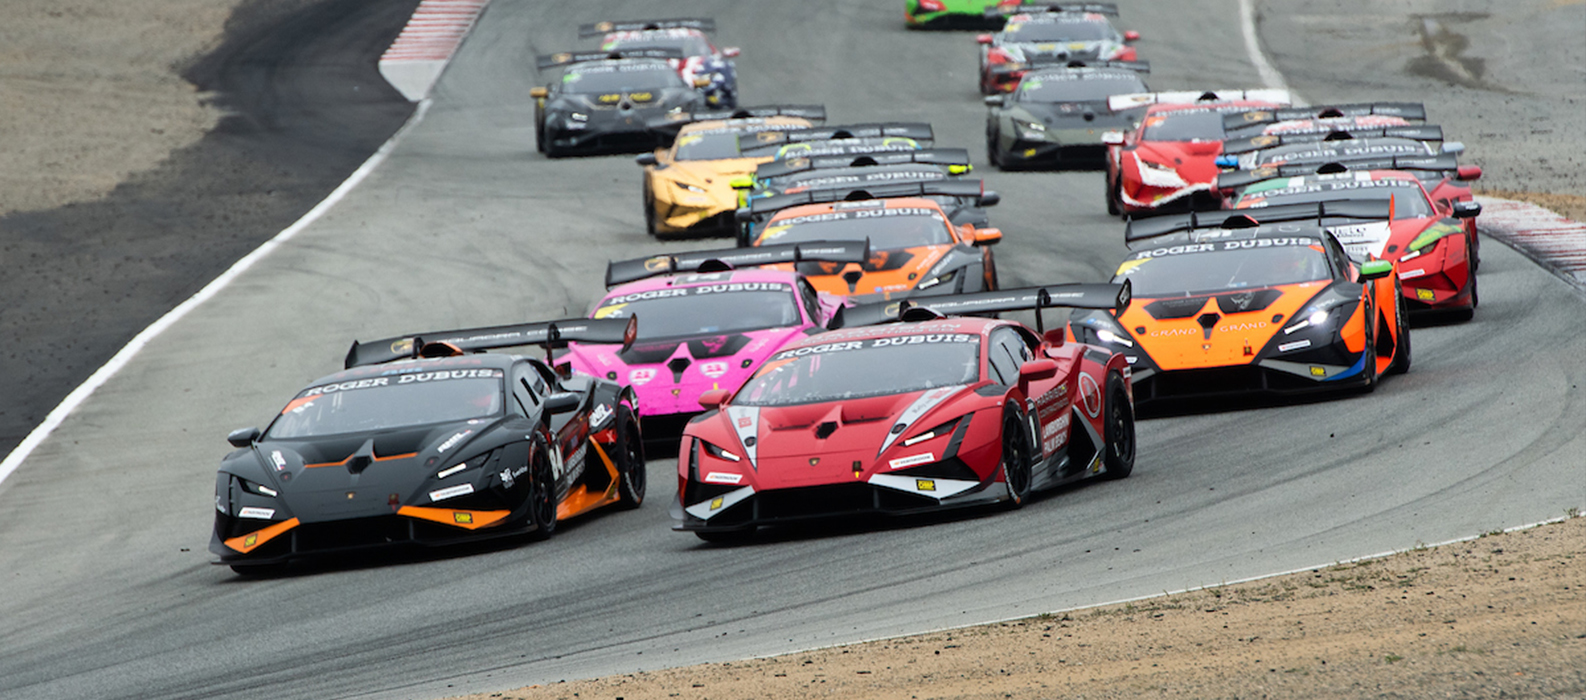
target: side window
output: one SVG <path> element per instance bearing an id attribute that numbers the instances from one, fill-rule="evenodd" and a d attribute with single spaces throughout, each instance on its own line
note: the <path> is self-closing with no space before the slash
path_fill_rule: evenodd
<path id="1" fill-rule="evenodd" d="M 520 365 L 514 369 L 510 388 L 516 405 L 522 415 L 527 416 L 531 414 L 533 408 L 537 407 L 539 401 L 537 393 L 531 389 L 529 378 L 534 374 L 527 367 Z"/>
<path id="2" fill-rule="evenodd" d="M 1015 331 L 1009 328 L 999 328 L 992 332 L 988 349 L 988 361 L 995 380 L 1004 385 L 1014 384 L 1018 379 L 1019 368 L 1023 361 L 1021 353 L 1028 354 L 1028 350 Z"/>
<path id="3" fill-rule="evenodd" d="M 1326 243 L 1325 247 L 1328 252 L 1329 259 L 1334 269 L 1334 277 L 1347 277 L 1350 269 L 1350 262 L 1342 246 L 1330 232 L 1326 236 Z"/>
<path id="4" fill-rule="evenodd" d="M 806 315 L 811 323 L 819 325 L 823 322 L 816 292 L 807 280 L 800 277 L 798 283 L 798 294 L 805 310 Z"/>
<path id="5" fill-rule="evenodd" d="M 542 396 L 559 390 L 560 382 L 553 370 L 541 362 L 531 360 L 530 365 L 536 370 L 529 378 L 530 385 L 534 392 Z"/>

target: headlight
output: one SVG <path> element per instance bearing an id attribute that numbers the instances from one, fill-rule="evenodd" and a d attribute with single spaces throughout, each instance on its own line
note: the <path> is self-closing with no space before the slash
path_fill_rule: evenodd
<path id="1" fill-rule="evenodd" d="M 1306 328 L 1321 326 L 1327 323 L 1332 313 L 1341 309 L 1353 309 L 1354 300 L 1336 300 L 1334 301 L 1311 305 L 1294 317 L 1302 320 L 1284 328 L 1285 336 Z"/>
<path id="2" fill-rule="evenodd" d="M 1407 261 L 1433 251 L 1439 242 L 1449 232 L 1435 228 L 1419 234 L 1406 248 L 1407 254 L 1401 257 L 1401 261 Z"/>
<path id="3" fill-rule="evenodd" d="M 732 462 L 739 462 L 743 459 L 738 455 L 730 451 L 700 439 L 700 444 L 703 445 L 704 451 L 707 455 L 720 459 Z"/>
<path id="4" fill-rule="evenodd" d="M 706 190 L 699 187 L 681 182 L 675 182 L 676 186 L 682 189 L 684 189 L 690 192 L 704 194 Z"/>
<path id="5" fill-rule="evenodd" d="M 1160 173 L 1176 173 L 1175 169 L 1166 165 L 1152 162 L 1142 158 L 1137 158 L 1138 163 L 1142 169 L 1151 170 Z"/>
<path id="6" fill-rule="evenodd" d="M 1012 120 L 1022 138 L 1040 139 L 1044 139 L 1046 134 L 1046 129 L 1045 125 L 1040 123 L 1018 119 Z"/>
<path id="7" fill-rule="evenodd" d="M 915 436 L 902 441 L 903 447 L 909 447 L 939 437 L 950 435 L 961 418 L 954 418 L 927 431 Z"/>
<path id="8" fill-rule="evenodd" d="M 466 470 L 478 468 L 484 465 L 494 452 L 487 452 L 465 461 L 443 469 L 436 474 L 436 478 L 443 479 Z"/>
<path id="9" fill-rule="evenodd" d="M 1102 342 L 1112 344 L 1122 345 L 1126 347 L 1134 347 L 1134 343 L 1126 338 L 1106 329 L 1096 330 L 1096 337 Z"/>
<path id="10" fill-rule="evenodd" d="M 954 270 L 925 281 L 917 285 L 915 289 L 922 290 L 931 288 L 943 283 L 952 281 L 956 277 L 957 270 Z"/>
<path id="11" fill-rule="evenodd" d="M 588 120 L 588 115 L 582 113 L 572 112 L 567 115 L 567 120 L 570 121 L 584 122 Z"/>
<path id="12" fill-rule="evenodd" d="M 272 488 L 238 477 L 237 478 L 243 490 L 249 493 L 272 498 L 278 496 L 278 491 Z"/>

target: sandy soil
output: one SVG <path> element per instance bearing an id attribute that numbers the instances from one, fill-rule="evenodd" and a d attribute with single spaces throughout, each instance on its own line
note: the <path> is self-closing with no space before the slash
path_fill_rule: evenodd
<path id="1" fill-rule="evenodd" d="M 1011 698 L 1336 698 L 1341 697 L 1586 698 L 1586 517 L 1560 523 L 1270 579 L 1101 608 L 770 658 L 536 686 L 507 692 L 466 696 L 467 700 L 636 700 L 772 698 L 974 699 Z"/>
<path id="2" fill-rule="evenodd" d="M 1586 518 L 1525 531 L 1258 582 L 1098 609 L 780 657 L 558 684 L 472 698 L 619 698 L 864 697 L 868 698 L 1205 697 L 1586 697 Z M 0 143 L 0 215 L 93 200 L 201 138 L 222 116 L 178 75 L 183 65 L 217 45 L 234 0 L 6 0 L 0 14 Z M 1575 217 L 1586 216 L 1586 197 L 1493 192 L 1538 202 Z"/>
<path id="3" fill-rule="evenodd" d="M 5 105 L 0 131 L 0 214 L 46 208 L 102 197 L 131 174 L 153 168 L 175 150 L 196 142 L 219 119 L 219 111 L 205 106 L 201 95 L 178 75 L 179 64 L 217 45 L 235 0 L 6 0 L 0 23 L 0 105 Z"/>

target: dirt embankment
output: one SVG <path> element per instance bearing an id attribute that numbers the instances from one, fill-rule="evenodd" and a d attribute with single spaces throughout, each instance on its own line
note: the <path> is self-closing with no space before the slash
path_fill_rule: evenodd
<path id="1" fill-rule="evenodd" d="M 879 700 L 1045 698 L 1586 698 L 1586 517 L 1560 523 L 1260 581 L 1169 596 L 1128 604 L 764 659 L 633 674 L 469 696 L 465 700 L 682 700 L 866 698 Z"/>

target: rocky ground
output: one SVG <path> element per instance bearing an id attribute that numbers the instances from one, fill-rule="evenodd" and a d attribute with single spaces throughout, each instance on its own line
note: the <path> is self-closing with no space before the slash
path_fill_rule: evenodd
<path id="1" fill-rule="evenodd" d="M 474 698 L 710 698 L 1383 697 L 1586 697 L 1586 518 L 1261 581 L 1107 607 L 780 657 L 563 683 Z M 226 222 L 229 261 L 268 237 L 326 192 L 322 176 L 272 170 L 289 202 L 274 205 L 275 189 L 260 190 L 260 159 L 218 137 L 270 130 L 245 119 L 217 129 L 238 112 L 214 103 L 199 86 L 211 83 L 229 40 L 303 8 L 354 5 L 333 0 L 286 0 L 272 3 L 208 0 L 7 0 L 0 9 L 0 144 L 0 264 L 13 271 L 32 264 L 54 239 L 123 251 L 127 270 L 139 267 L 138 236 L 119 225 L 86 231 L 76 223 L 118 221 L 158 201 L 209 201 L 207 214 Z M 6 333 L 26 341 L 53 311 L 17 317 L 18 301 L 32 299 L 51 275 L 3 285 Z M 227 263 L 177 266 L 194 279 L 139 301 L 137 311 L 155 317 Z M 1586 216 L 1586 196 L 1488 191 L 1491 195 L 1524 197 L 1577 218 Z M 387 91 L 352 105 L 381 115 L 377 131 L 394 129 L 406 113 Z M 103 255 L 62 272 L 80 276 L 122 274 Z M 160 259 L 203 241 L 190 232 L 184 239 L 160 238 Z M 119 345 L 108 335 L 77 372 L 88 371 Z M 367 144 L 343 152 L 331 170 L 354 168 Z M 148 323 L 131 319 L 125 337 Z M 21 434 L 11 433 L 0 452 L 8 451 Z M 31 412 L 15 422 L 31 426 L 38 418 Z M 105 287 L 130 298 L 137 289 Z M 386 134 L 364 136 L 376 145 Z"/>

